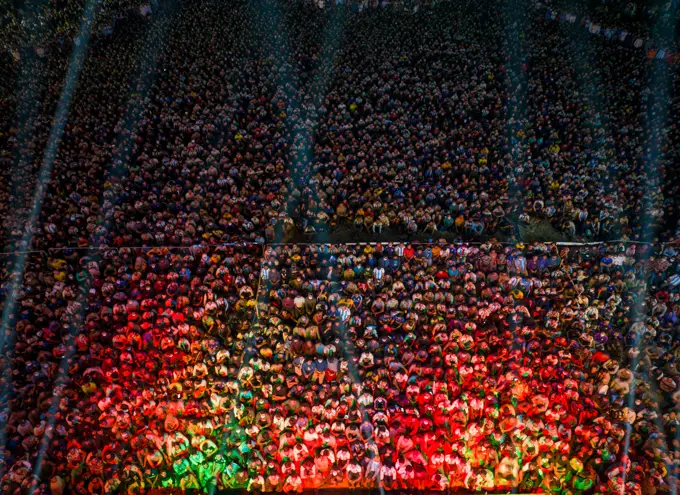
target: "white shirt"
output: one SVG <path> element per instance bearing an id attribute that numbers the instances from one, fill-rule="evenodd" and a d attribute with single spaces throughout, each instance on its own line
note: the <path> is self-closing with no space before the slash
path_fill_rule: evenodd
<path id="1" fill-rule="evenodd" d="M 339 313 L 341 317 L 342 320 L 344 321 L 348 320 L 351 314 L 351 310 L 347 307 L 344 306 L 339 309 Z"/>

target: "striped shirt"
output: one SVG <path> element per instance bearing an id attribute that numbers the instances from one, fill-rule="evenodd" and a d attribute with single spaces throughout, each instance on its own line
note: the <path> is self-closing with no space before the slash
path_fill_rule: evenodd
<path id="1" fill-rule="evenodd" d="M 349 319 L 351 314 L 351 310 L 348 307 L 344 306 L 339 309 L 339 314 L 340 316 L 342 321 L 345 321 Z"/>

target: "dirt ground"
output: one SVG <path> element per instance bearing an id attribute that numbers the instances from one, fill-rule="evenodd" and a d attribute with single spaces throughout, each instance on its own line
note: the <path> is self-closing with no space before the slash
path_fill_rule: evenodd
<path id="1" fill-rule="evenodd" d="M 351 226 L 342 226 L 330 232 L 318 232 L 310 237 L 299 231 L 281 240 L 287 243 L 342 243 L 365 242 L 435 242 L 440 239 L 444 239 L 449 242 L 460 242 L 464 240 L 462 234 L 454 232 L 438 232 L 434 236 L 430 233 L 418 233 L 413 236 L 392 228 L 386 228 L 380 233 L 369 232 L 364 229 L 358 231 Z M 520 237 L 517 241 L 528 242 L 557 242 L 570 240 L 547 222 L 541 222 L 525 227 L 520 227 Z M 483 242 L 493 237 L 502 242 L 509 242 L 514 240 L 504 232 L 497 232 L 492 235 L 484 235 L 474 239 L 469 239 Z"/>

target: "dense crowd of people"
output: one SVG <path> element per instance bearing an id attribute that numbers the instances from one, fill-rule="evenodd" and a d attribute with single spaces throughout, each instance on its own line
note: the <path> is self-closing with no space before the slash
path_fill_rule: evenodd
<path id="1" fill-rule="evenodd" d="M 3 245 L 8 251 L 24 249 L 26 233 L 33 229 L 33 248 L 97 245 L 192 245 L 197 242 L 258 241 L 348 239 L 334 234 L 353 227 L 368 236 L 422 238 L 514 238 L 536 223 L 554 228 L 566 238 L 588 240 L 673 238 L 678 229 L 677 180 L 678 105 L 668 103 L 678 82 L 675 67 L 648 61 L 643 53 L 570 32 L 567 26 L 547 22 L 531 7 L 501 8 L 490 15 L 463 2 L 412 13 L 376 8 L 357 13 L 350 10 L 286 8 L 264 4 L 199 2 L 190 6 L 169 4 L 150 20 L 136 18 L 118 27 L 111 40 L 94 40 L 71 104 L 37 224 L 26 221 L 32 211 L 34 186 L 50 139 L 54 113 L 69 61 L 65 55 L 25 61 L 17 66 L 18 87 L 3 121 Z"/>
<path id="2" fill-rule="evenodd" d="M 68 253 L 48 259 L 48 273 L 27 272 L 13 351 L 3 358 L 2 386 L 11 389 L 2 419 L 7 442 L 2 487 L 9 494 L 35 487 L 42 493 L 111 493 L 122 490 L 132 493 L 158 487 L 290 491 L 319 487 L 487 490 L 517 488 L 520 492 L 622 493 L 670 493 L 679 470 L 676 405 L 680 395 L 676 332 L 680 307 L 680 267 L 674 246 L 653 253 L 646 245 L 565 248 L 549 244 L 506 246 L 491 242 L 476 246 L 441 242 L 433 244 L 296 245 L 198 248 L 176 251 L 161 248 L 108 250 L 81 258 Z M 58 381 L 66 355 L 68 380 Z M 42 448 L 41 472 L 34 470 Z"/>
<path id="3" fill-rule="evenodd" d="M 35 4 L 13 0 L 5 2 L 0 20 L 0 50 L 14 52 L 18 54 L 23 51 L 38 48 L 44 49 L 56 44 L 70 43 L 78 34 L 78 30 L 82 26 L 83 12 L 90 6 L 95 5 L 82 0 L 56 0 Z M 115 21 L 124 18 L 132 11 L 138 11 L 141 2 L 130 0 L 100 0 L 96 5 L 95 14 L 91 20 L 91 28 L 98 32 Z"/>
<path id="4" fill-rule="evenodd" d="M 677 334 L 680 302 L 677 68 L 545 18 L 528 3 L 423 2 L 419 9 L 333 7 L 319 10 L 299 1 L 198 2 L 163 1 L 152 17 L 130 16 L 107 37 L 92 37 L 80 72 L 73 70 L 69 44 L 54 46 L 48 58 L 24 53 L 12 70 L 18 84 L 0 103 L 0 216 L 2 220 L 0 267 L 0 488 L 3 493 L 137 493 L 153 488 L 246 489 L 287 492 L 319 487 L 634 494 L 675 493 L 679 466 Z M 585 247 L 527 242 L 528 233 L 540 228 L 557 239 L 617 242 Z M 79 81 L 71 93 L 63 81 L 74 72 Z"/>
<path id="5" fill-rule="evenodd" d="M 586 19 L 601 26 L 603 30 L 607 28 L 624 30 L 629 33 L 648 38 L 659 34 L 659 26 L 669 21 L 673 23 L 675 30 L 680 24 L 680 12 L 671 4 L 651 4 L 635 1 L 617 0 L 595 1 L 589 0 L 577 3 L 572 3 L 561 0 L 545 0 L 544 4 L 559 12 L 565 12 L 577 16 L 579 20 Z M 668 42 L 670 47 L 677 49 L 677 41 L 671 38 Z"/>

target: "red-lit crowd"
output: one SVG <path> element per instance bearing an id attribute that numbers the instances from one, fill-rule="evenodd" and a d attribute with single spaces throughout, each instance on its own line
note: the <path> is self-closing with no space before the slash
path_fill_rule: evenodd
<path id="1" fill-rule="evenodd" d="M 78 260 L 66 256 L 49 258 L 50 271 L 25 279 L 12 351 L 1 360 L 12 372 L 3 374 L 5 440 L 3 487 L 9 494 L 35 487 L 38 493 L 132 493 L 162 487 L 291 491 L 322 487 L 373 487 L 463 491 L 516 488 L 522 492 L 599 493 L 666 493 L 674 489 L 678 466 L 676 404 L 680 397 L 676 338 L 680 289 L 680 271 L 674 247 L 652 252 L 642 245 L 567 248 L 548 244 L 504 246 L 491 242 L 478 246 L 439 244 L 294 245 L 200 248 L 182 252 L 163 249 L 107 251 Z M 66 355 L 68 379 L 59 381 Z"/>

